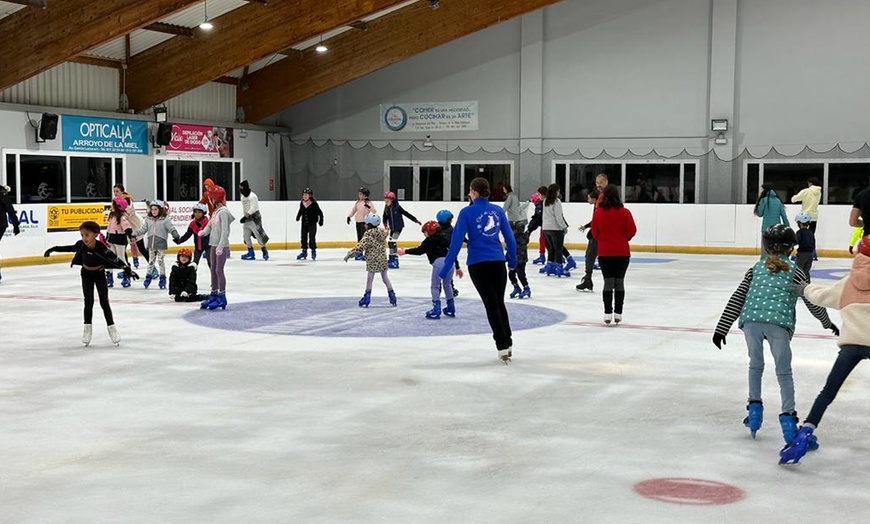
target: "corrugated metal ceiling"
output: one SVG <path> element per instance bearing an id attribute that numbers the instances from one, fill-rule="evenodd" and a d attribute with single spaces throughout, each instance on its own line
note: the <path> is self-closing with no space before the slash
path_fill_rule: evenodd
<path id="1" fill-rule="evenodd" d="M 25 6 L 11 3 L 7 2 L 0 1 L 0 19 L 1 19 L 21 9 L 25 9 Z"/>

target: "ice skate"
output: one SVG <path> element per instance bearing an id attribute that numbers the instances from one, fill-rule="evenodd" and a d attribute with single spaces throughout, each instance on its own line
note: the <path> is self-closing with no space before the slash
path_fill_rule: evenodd
<path id="1" fill-rule="evenodd" d="M 567 272 L 572 270 L 576 268 L 578 266 L 577 265 L 573 257 L 574 256 L 568 256 L 566 259 L 566 263 L 564 269 Z"/>
<path id="2" fill-rule="evenodd" d="M 269 258 L 269 254 L 268 250 L 264 245 L 261 249 L 262 255 L 264 261 L 268 261 L 270 257 Z"/>
<path id="3" fill-rule="evenodd" d="M 544 254 L 540 254 L 540 256 L 534 259 L 532 262 L 533 265 L 537 265 L 544 264 L 546 259 Z"/>
<path id="4" fill-rule="evenodd" d="M 312 260 L 316 260 L 317 256 L 317 253 L 315 249 L 312 249 L 311 254 L 311 258 Z"/>
<path id="5" fill-rule="evenodd" d="M 436 300 L 432 302 L 433 304 L 433 308 L 425 313 L 425 317 L 428 319 L 440 319 L 442 311 L 441 308 L 441 300 Z"/>
<path id="6" fill-rule="evenodd" d="M 605 313 L 603 320 L 606 325 L 610 325 L 611 324 L 613 319 L 613 315 L 610 313 Z"/>
<path id="7" fill-rule="evenodd" d="M 531 292 L 530 287 L 527 285 L 525 285 L 519 296 L 520 299 L 531 298 Z"/>
<path id="8" fill-rule="evenodd" d="M 752 438 L 755 438 L 758 430 L 762 427 L 763 419 L 763 405 L 761 401 L 750 401 L 747 405 L 748 416 L 743 421 L 744 425 L 750 429 Z"/>
<path id="9" fill-rule="evenodd" d="M 212 291 L 207 297 L 204 301 L 201 302 L 201 309 L 207 309 L 212 302 L 217 300 L 218 292 L 216 291 Z"/>
<path id="10" fill-rule="evenodd" d="M 448 316 L 449 317 L 455 317 L 455 303 L 453 299 L 450 299 L 446 301 L 446 306 L 444 310 L 443 311 L 444 315 Z"/>
<path id="11" fill-rule="evenodd" d="M 166 289 L 167 280 L 165 275 L 161 275 L 160 274 L 158 283 L 159 287 L 160 290 Z"/>
<path id="12" fill-rule="evenodd" d="M 225 292 L 218 292 L 215 300 L 209 303 L 208 308 L 210 310 L 215 310 L 219 308 L 225 310 L 228 303 L 227 302 Z"/>
<path id="13" fill-rule="evenodd" d="M 133 257 L 133 265 L 134 269 L 138 269 L 139 267 L 139 258 L 137 257 Z"/>
<path id="14" fill-rule="evenodd" d="M 570 273 L 566 268 L 559 264 L 555 264 L 555 275 L 558 277 L 571 277 Z"/>
<path id="15" fill-rule="evenodd" d="M 539 269 L 539 273 L 543 274 L 547 274 L 551 267 L 552 262 L 547 262 Z"/>
<path id="16" fill-rule="evenodd" d="M 114 277 L 111 272 L 106 272 L 107 285 L 110 289 L 114 287 Z"/>
<path id="17" fill-rule="evenodd" d="M 106 327 L 111 340 L 111 341 L 115 346 L 119 345 L 121 339 L 119 334 L 115 326 L 116 325 L 110 325 Z"/>
<path id="18" fill-rule="evenodd" d="M 519 286 L 518 284 L 513 284 L 513 289 L 509 296 L 512 299 L 516 298 L 522 294 L 522 290 Z"/>
<path id="19" fill-rule="evenodd" d="M 397 305 L 397 298 L 395 293 L 393 289 L 389 290 L 388 291 L 388 295 L 390 304 L 394 307 L 398 306 Z"/>
<path id="20" fill-rule="evenodd" d="M 131 282 L 130 279 L 125 276 L 125 277 L 122 278 L 121 284 L 123 288 L 128 288 L 131 286 Z"/>
<path id="21" fill-rule="evenodd" d="M 241 256 L 240 259 L 245 260 L 253 260 L 255 259 L 255 255 L 254 251 L 252 247 L 248 247 L 247 249 L 247 253 Z"/>
<path id="22" fill-rule="evenodd" d="M 90 343 L 92 339 L 93 328 L 92 324 L 84 324 L 84 327 L 82 337 L 82 342 L 86 348 Z"/>
<path id="23" fill-rule="evenodd" d="M 785 443 L 788 444 L 793 440 L 798 430 L 797 426 L 798 418 L 795 412 L 788 413 L 786 412 L 779 415 L 779 421 Z"/>
<path id="24" fill-rule="evenodd" d="M 367 290 L 365 292 L 363 296 L 358 302 L 359 307 L 368 307 L 370 303 L 370 299 L 371 291 Z"/>
<path id="25" fill-rule="evenodd" d="M 357 253 L 355 256 L 355 260 L 358 261 L 365 261 L 366 259 L 364 254 L 362 253 Z"/>
<path id="26" fill-rule="evenodd" d="M 388 259 L 388 264 L 387 264 L 389 269 L 398 269 L 399 267 L 399 263 L 398 256 L 394 255 L 390 255 Z"/>
<path id="27" fill-rule="evenodd" d="M 588 275 L 583 278 L 580 284 L 577 285 L 576 288 L 579 291 L 593 291 L 593 283 L 591 277 Z"/>
<path id="28" fill-rule="evenodd" d="M 783 447 L 780 453 L 779 465 L 797 465 L 802 457 L 806 454 L 807 450 L 811 449 L 811 443 L 815 445 L 814 449 L 818 449 L 818 444 L 816 438 L 813 434 L 813 428 L 806 426 L 802 426 L 797 432 L 791 441 Z"/>
<path id="29" fill-rule="evenodd" d="M 307 258 L 307 250 L 303 250 L 297 255 L 296 259 L 299 260 L 306 260 Z"/>
<path id="30" fill-rule="evenodd" d="M 151 273 L 149 272 L 146 276 L 143 282 L 143 284 L 144 288 L 148 289 L 151 283 L 153 278 Z"/>
<path id="31" fill-rule="evenodd" d="M 619 313 L 615 313 L 614 315 L 614 319 L 613 319 L 615 324 L 620 324 L 622 320 L 622 315 Z"/>
<path id="32" fill-rule="evenodd" d="M 506 366 L 511 360 L 512 356 L 512 348 L 508 348 L 508 349 L 499 350 L 498 353 L 499 358 L 503 361 Z"/>

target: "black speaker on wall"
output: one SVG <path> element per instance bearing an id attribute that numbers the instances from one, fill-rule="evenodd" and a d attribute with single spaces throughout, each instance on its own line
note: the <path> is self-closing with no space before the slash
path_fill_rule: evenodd
<path id="1" fill-rule="evenodd" d="M 56 137 L 59 117 L 55 114 L 47 113 L 43 113 L 39 125 L 37 133 L 38 139 L 43 141 L 48 140 L 54 140 Z"/>
<path id="2" fill-rule="evenodd" d="M 172 136 L 172 124 L 164 122 L 161 122 L 158 127 L 155 139 L 157 146 L 166 146 L 170 144 Z"/>

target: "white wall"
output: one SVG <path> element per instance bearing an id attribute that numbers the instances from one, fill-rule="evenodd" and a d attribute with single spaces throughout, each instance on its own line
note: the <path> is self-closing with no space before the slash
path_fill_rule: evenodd
<path id="1" fill-rule="evenodd" d="M 688 205 L 632 204 L 627 206 L 632 212 L 638 227 L 638 234 L 631 244 L 638 250 L 728 252 L 737 249 L 754 249 L 760 245 L 760 219 L 754 216 L 750 205 Z M 2 254 L 7 264 L 14 263 L 16 258 L 41 256 L 44 250 L 54 245 L 75 242 L 78 237 L 78 232 L 60 232 L 46 233 L 45 206 L 37 205 L 16 206 L 19 213 L 32 214 L 38 223 L 25 226 L 21 235 L 13 238 L 9 232 L 2 243 Z M 274 249 L 295 248 L 299 245 L 299 223 L 295 222 L 299 202 L 262 202 L 261 207 L 265 227 Z M 851 231 L 847 224 L 851 206 L 821 206 L 816 241 L 820 250 L 831 250 L 845 256 Z M 318 241 L 325 247 L 355 243 L 355 226 L 346 224 L 345 218 L 353 205 L 351 201 L 319 201 L 325 216 L 324 226 L 318 230 Z M 586 244 L 585 235 L 575 228 L 589 221 L 593 208 L 587 204 L 569 204 L 564 205 L 566 219 L 571 227 L 566 240 L 569 244 Z M 462 207 L 462 203 L 408 202 L 404 207 L 422 221 L 431 220 L 439 209 L 451 209 L 457 216 Z M 186 230 L 191 202 L 173 202 L 175 225 L 181 234 Z M 409 223 L 401 238 L 404 245 L 415 245 L 424 237 L 415 225 Z M 237 250 L 242 242 L 241 230 L 237 221 L 233 226 L 231 240 Z M 240 202 L 229 202 L 229 208 L 236 217 L 242 216 Z M 791 205 L 787 207 L 788 217 L 793 217 L 801 208 Z"/>

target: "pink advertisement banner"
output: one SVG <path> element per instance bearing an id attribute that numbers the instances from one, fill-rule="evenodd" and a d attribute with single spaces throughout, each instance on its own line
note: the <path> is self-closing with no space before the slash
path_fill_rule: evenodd
<path id="1" fill-rule="evenodd" d="M 184 124 L 172 124 L 171 142 L 166 148 L 167 152 L 225 157 L 229 158 L 233 157 L 233 129 L 229 128 Z"/>

